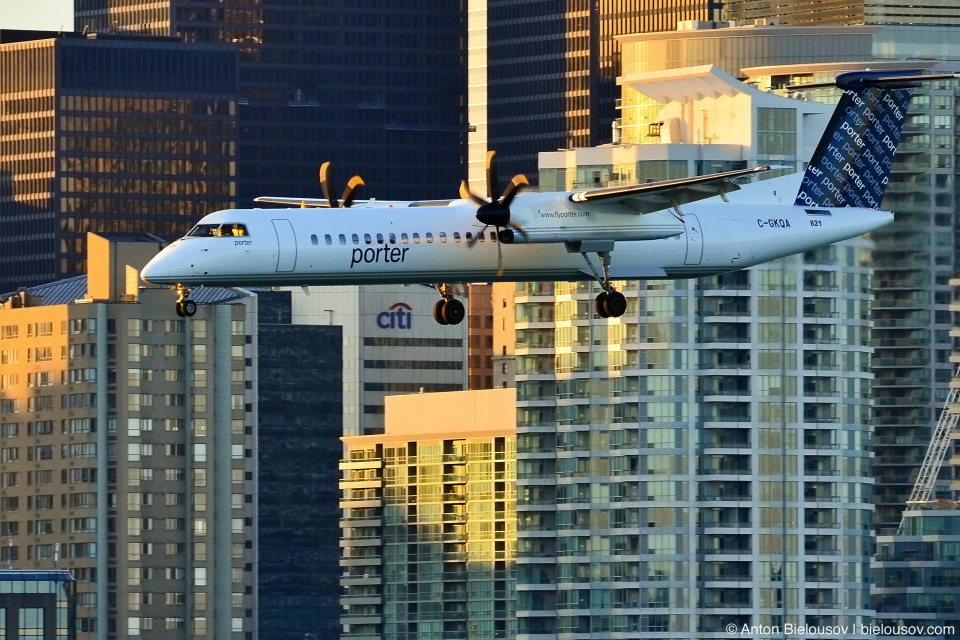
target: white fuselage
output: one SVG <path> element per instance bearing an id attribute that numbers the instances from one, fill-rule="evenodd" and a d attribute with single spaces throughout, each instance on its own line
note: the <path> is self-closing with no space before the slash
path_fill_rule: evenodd
<path id="1" fill-rule="evenodd" d="M 513 244 L 502 244 L 503 271 L 498 275 L 498 249 L 487 228 L 484 240 L 469 245 L 465 236 L 482 231 L 475 218 L 476 204 L 461 200 L 445 206 L 356 206 L 346 209 L 237 209 L 220 211 L 204 217 L 200 224 L 244 224 L 248 234 L 241 237 L 184 237 L 168 246 L 143 269 L 142 277 L 151 283 L 190 286 L 244 286 L 472 282 L 546 280 L 568 281 L 594 279 L 575 242 L 584 241 L 583 250 L 614 240 L 609 272 L 613 279 L 697 277 L 736 270 L 866 233 L 893 220 L 891 213 L 861 208 L 808 209 L 780 203 L 725 202 L 716 197 L 683 206 L 682 217 L 667 209 L 640 216 L 622 204 L 572 203 L 564 193 L 519 194 L 512 205 L 512 220 L 524 226 L 531 243 L 518 233 Z"/>

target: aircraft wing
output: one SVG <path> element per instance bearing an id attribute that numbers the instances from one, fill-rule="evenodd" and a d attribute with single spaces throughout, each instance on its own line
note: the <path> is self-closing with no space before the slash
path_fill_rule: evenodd
<path id="1" fill-rule="evenodd" d="M 722 197 L 728 192 L 741 189 L 734 179 L 772 170 L 769 165 L 750 169 L 744 169 L 701 176 L 646 184 L 601 188 L 574 192 L 568 198 L 573 202 L 594 202 L 601 203 L 624 202 L 641 213 L 648 213 L 678 205 L 682 205 L 718 195 Z"/>

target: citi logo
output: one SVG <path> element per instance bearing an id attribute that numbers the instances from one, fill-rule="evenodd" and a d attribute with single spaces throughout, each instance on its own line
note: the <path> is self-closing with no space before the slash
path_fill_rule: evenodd
<path id="1" fill-rule="evenodd" d="M 377 325 L 382 329 L 412 329 L 412 308 L 409 304 L 402 302 L 398 302 L 393 305 L 386 311 L 381 312 L 377 316 Z"/>

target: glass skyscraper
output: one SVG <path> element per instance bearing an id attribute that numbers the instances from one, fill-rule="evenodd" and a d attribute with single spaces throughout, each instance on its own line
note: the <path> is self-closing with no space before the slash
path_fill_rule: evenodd
<path id="1" fill-rule="evenodd" d="M 367 183 L 360 197 L 412 200 L 455 196 L 466 169 L 466 10 L 462 3 L 356 1 L 291 3 L 284 0 L 268 0 L 240 5 L 212 0 L 76 0 L 76 31 L 129 32 L 180 37 L 188 43 L 228 43 L 239 51 L 240 119 L 239 204 L 249 207 L 251 198 L 262 195 L 321 196 L 316 172 L 323 161 L 333 162 L 341 190 L 350 176 L 359 173 Z M 209 81 L 207 73 L 194 76 Z"/>
<path id="2" fill-rule="evenodd" d="M 0 30 L 0 290 L 6 291 L 85 273 L 86 233 L 147 232 L 163 237 L 185 234 L 201 215 L 232 206 L 236 198 L 237 108 L 236 52 L 227 46 L 200 44 L 186 45 L 168 38 L 88 37 L 75 33 L 57 34 Z"/>

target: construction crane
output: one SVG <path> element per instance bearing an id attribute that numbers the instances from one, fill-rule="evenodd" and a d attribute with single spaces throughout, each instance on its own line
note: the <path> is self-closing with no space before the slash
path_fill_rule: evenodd
<path id="1" fill-rule="evenodd" d="M 960 366 L 950 383 L 948 395 L 934 431 L 926 454 L 920 469 L 911 494 L 906 503 L 908 507 L 930 503 L 937 477 L 950 444 L 951 434 L 960 418 L 960 406 L 957 401 L 960 396 Z M 901 520 L 898 530 L 898 536 L 904 532 L 905 515 Z"/>

